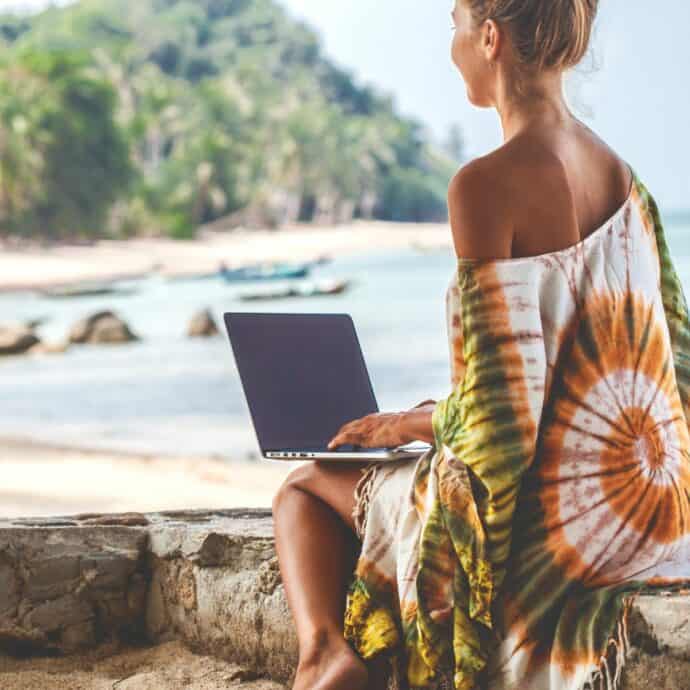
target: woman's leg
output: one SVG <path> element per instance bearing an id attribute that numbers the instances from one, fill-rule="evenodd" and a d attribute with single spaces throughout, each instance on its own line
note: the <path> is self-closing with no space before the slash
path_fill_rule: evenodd
<path id="1" fill-rule="evenodd" d="M 272 500 L 274 532 L 281 574 L 287 598 L 296 626 L 299 645 L 299 662 L 293 690 L 365 690 L 368 676 L 367 667 L 343 637 L 343 619 L 347 580 L 351 574 L 360 546 L 355 534 L 352 516 L 355 486 L 360 477 L 362 464 L 346 462 L 331 463 L 312 461 L 298 467 L 289 474 Z"/>

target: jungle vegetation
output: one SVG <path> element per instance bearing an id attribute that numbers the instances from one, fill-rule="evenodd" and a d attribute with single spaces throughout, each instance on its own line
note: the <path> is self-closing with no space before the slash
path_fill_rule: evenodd
<path id="1" fill-rule="evenodd" d="M 35 15 L 0 15 L 0 234 L 53 240 L 163 234 L 190 239 L 200 225 L 220 220 L 223 226 L 276 227 L 289 220 L 329 223 L 359 218 L 405 221 L 446 221 L 446 188 L 461 155 L 462 138 L 458 129 L 449 132 L 449 146 L 433 145 L 421 122 L 398 114 L 392 96 L 358 82 L 324 55 L 318 35 L 273 0 L 85 0 L 63 8 L 52 8 Z"/>

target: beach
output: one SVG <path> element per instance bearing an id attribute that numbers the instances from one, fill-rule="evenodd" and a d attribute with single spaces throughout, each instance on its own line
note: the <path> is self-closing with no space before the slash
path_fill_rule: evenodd
<path id="1" fill-rule="evenodd" d="M 0 488 L 0 515 L 8 517 L 27 517 L 74 514 L 85 512 L 137 512 L 205 508 L 270 507 L 272 497 L 289 470 L 302 463 L 295 461 L 235 460 L 231 463 L 211 457 L 170 457 L 162 455 L 117 452 L 33 442 L 26 439 L 0 439 L 0 472 L 3 479 Z"/>
<path id="2" fill-rule="evenodd" d="M 325 256 L 330 257 L 416 246 L 422 249 L 453 246 L 448 224 L 399 223 L 357 220 L 351 223 L 332 227 L 292 224 L 278 230 L 235 229 L 227 232 L 206 229 L 199 232 L 198 239 L 186 241 L 163 238 L 140 238 L 121 241 L 101 240 L 91 245 L 66 244 L 42 248 L 36 245 L 20 249 L 0 243 L 0 290 L 12 290 L 54 286 L 85 280 L 103 280 L 113 277 L 137 276 L 153 269 L 166 276 L 217 270 L 220 260 L 229 268 L 261 261 L 303 261 Z"/>

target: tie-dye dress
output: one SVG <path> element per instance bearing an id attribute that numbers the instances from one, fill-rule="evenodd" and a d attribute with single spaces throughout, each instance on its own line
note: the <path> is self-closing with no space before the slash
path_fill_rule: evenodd
<path id="1" fill-rule="evenodd" d="M 629 197 L 608 221 L 574 246 L 536 256 L 502 259 L 459 259 L 446 295 L 452 386 L 449 396 L 435 404 L 432 421 L 435 443 L 421 458 L 367 464 L 355 492 L 354 519 L 363 546 L 346 595 L 344 636 L 366 661 L 382 654 L 391 662 L 390 688 L 577 690 L 590 687 L 619 688 L 628 645 L 626 623 L 632 597 L 642 589 L 690 581 L 690 324 L 687 302 L 669 253 L 657 205 L 633 169 Z"/>

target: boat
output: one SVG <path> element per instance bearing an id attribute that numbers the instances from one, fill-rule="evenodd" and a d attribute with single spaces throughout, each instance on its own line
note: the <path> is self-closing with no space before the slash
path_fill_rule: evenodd
<path id="1" fill-rule="evenodd" d="M 209 271 L 193 273 L 184 273 L 170 274 L 165 276 L 166 280 L 170 282 L 196 281 L 200 280 L 215 279 L 220 277 L 224 274 L 222 270 L 217 269 L 213 271 Z"/>
<path id="2" fill-rule="evenodd" d="M 121 296 L 135 294 L 139 292 L 139 288 L 134 286 L 126 287 L 119 287 L 112 284 L 94 284 L 82 285 L 81 284 L 39 289 L 37 290 L 42 296 L 50 298 L 67 298 L 108 295 L 117 296 Z"/>
<path id="3" fill-rule="evenodd" d="M 347 280 L 324 280 L 324 281 L 289 284 L 281 288 L 248 292 L 244 292 L 239 295 L 239 298 L 244 301 L 250 301 L 296 297 L 311 297 L 340 294 L 348 288 L 351 282 Z"/>
<path id="4" fill-rule="evenodd" d="M 282 280 L 296 278 L 303 278 L 307 277 L 311 268 L 311 263 L 296 264 L 278 263 L 272 264 L 255 264 L 232 269 L 224 268 L 220 269 L 220 275 L 228 282 L 252 281 L 273 280 Z"/>

